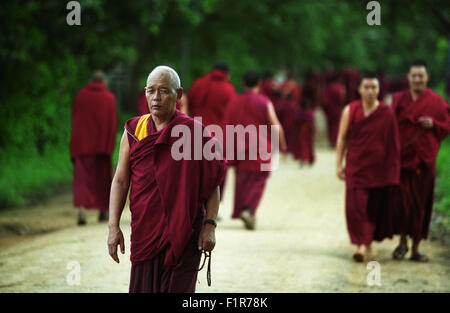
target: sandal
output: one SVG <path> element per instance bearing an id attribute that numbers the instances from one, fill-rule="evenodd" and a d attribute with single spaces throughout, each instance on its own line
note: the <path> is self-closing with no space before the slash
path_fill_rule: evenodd
<path id="1" fill-rule="evenodd" d="M 410 260 L 420 262 L 428 262 L 429 260 L 429 259 L 425 254 L 421 253 L 414 253 L 416 254 L 412 254 Z"/>
<path id="2" fill-rule="evenodd" d="M 364 260 L 364 254 L 360 252 L 355 252 L 353 255 L 353 259 L 357 262 L 363 262 Z"/>
<path id="3" fill-rule="evenodd" d="M 404 258 L 409 249 L 406 247 L 399 245 L 394 251 L 392 255 L 394 260 L 400 260 Z"/>

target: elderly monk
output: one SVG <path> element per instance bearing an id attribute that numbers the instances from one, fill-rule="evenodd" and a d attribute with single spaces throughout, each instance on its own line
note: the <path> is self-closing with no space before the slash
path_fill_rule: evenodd
<path id="1" fill-rule="evenodd" d="M 394 186 L 399 184 L 400 168 L 400 152 L 399 135 L 394 113 L 389 106 L 377 100 L 379 89 L 379 84 L 376 74 L 364 74 L 362 78 L 359 89 L 361 100 L 353 101 L 344 108 L 340 124 L 337 145 L 337 177 L 346 181 L 346 221 L 351 243 L 358 246 L 353 256 L 355 261 L 362 262 L 367 258 L 371 260 L 375 259 L 371 249 L 372 240 L 380 241 L 387 237 L 392 237 L 393 231 L 391 223 L 390 210 Z M 346 150 L 346 163 L 344 169 L 342 162 Z"/>
<path id="2" fill-rule="evenodd" d="M 140 94 L 138 98 L 137 107 L 137 112 L 139 116 L 143 115 L 148 114 L 150 113 L 146 97 L 145 90 L 143 90 Z M 180 100 L 176 102 L 176 109 L 180 110 L 183 114 L 188 114 L 187 96 L 183 91 L 183 94 Z"/>
<path id="3" fill-rule="evenodd" d="M 226 166 L 225 161 L 219 157 L 209 161 L 205 158 L 184 158 L 180 160 L 173 157 L 172 150 L 175 142 L 181 140 L 172 135 L 182 128 L 187 128 L 194 134 L 194 123 L 203 130 L 203 126 L 176 109 L 176 101 L 180 99 L 183 92 L 178 75 L 173 69 L 166 66 L 158 66 L 149 74 L 145 90 L 150 113 L 127 120 L 121 141 L 118 165 L 112 184 L 111 191 L 108 246 L 111 257 L 118 263 L 117 245 L 124 254 L 124 238 L 119 225 L 121 215 L 131 181 L 130 201 L 131 221 L 131 274 L 129 290 L 131 293 L 140 292 L 164 293 L 171 292 L 194 292 L 202 250 L 211 252 L 215 245 L 215 231 L 219 202 L 219 186 L 223 180 Z M 206 141 L 214 140 L 206 131 L 203 135 L 203 145 Z M 189 142 L 196 141 L 191 137 Z"/>
<path id="4" fill-rule="evenodd" d="M 108 220 L 109 193 L 111 184 L 112 168 L 111 156 L 113 152 L 116 140 L 117 124 L 116 102 L 114 94 L 107 90 L 105 86 L 105 76 L 103 72 L 97 71 L 93 74 L 91 82 L 77 93 L 73 103 L 72 126 L 70 148 L 71 158 L 74 165 L 73 200 L 74 206 L 79 208 L 78 225 L 86 224 L 85 208 L 99 210 L 99 222 Z"/>
<path id="5" fill-rule="evenodd" d="M 271 162 L 270 158 L 265 156 L 262 160 L 261 155 L 267 152 L 271 152 L 270 131 L 270 126 L 275 125 L 279 126 L 279 137 L 280 147 L 282 151 L 286 151 L 286 143 L 284 137 L 283 130 L 277 117 L 273 106 L 269 98 L 259 93 L 259 74 L 253 71 L 249 71 L 244 76 L 244 87 L 245 91 L 232 100 L 227 109 L 225 121 L 227 125 L 240 125 L 249 130 L 248 139 L 236 136 L 236 130 L 234 134 L 233 147 L 234 154 L 232 163 L 236 169 L 236 178 L 234 207 L 232 218 L 238 218 L 242 219 L 246 228 L 250 230 L 255 229 L 256 217 L 256 211 L 264 192 L 266 182 L 270 174 L 270 171 L 262 171 L 262 164 Z M 268 126 L 266 134 L 261 133 L 258 128 L 262 125 Z M 256 157 L 252 159 L 250 150 L 256 151 Z M 260 143 L 261 139 L 265 141 L 265 145 Z M 260 155 L 259 149 L 263 150 Z M 254 138 L 253 142 L 249 138 Z M 225 148 L 229 149 L 228 144 Z"/>
<path id="6" fill-rule="evenodd" d="M 449 105 L 443 98 L 427 87 L 429 76 L 426 63 L 422 61 L 412 62 L 407 76 L 410 89 L 394 94 L 392 105 L 397 117 L 399 128 L 401 144 L 401 176 L 395 221 L 396 233 L 401 234 L 400 243 L 393 253 L 393 259 L 403 259 L 408 250 L 407 235 L 413 238 L 411 260 L 425 262 L 430 259 L 424 254 L 419 252 L 420 241 L 428 237 L 429 228 L 432 212 L 434 193 L 436 159 L 441 141 L 445 138 L 450 131 Z"/>

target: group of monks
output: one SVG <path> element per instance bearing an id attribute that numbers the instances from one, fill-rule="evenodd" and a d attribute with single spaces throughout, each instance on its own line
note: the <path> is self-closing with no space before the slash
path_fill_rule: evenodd
<path id="1" fill-rule="evenodd" d="M 301 88 L 290 73 L 283 83 L 277 83 L 269 72 L 263 78 L 255 71 L 247 71 L 242 79 L 243 92 L 238 95 L 229 80 L 230 67 L 221 61 L 203 76 L 195 80 L 187 93 L 183 90 L 178 73 L 168 66 L 158 66 L 148 76 L 146 86 L 138 101 L 138 115 L 124 123 L 117 168 L 111 182 L 111 157 L 117 128 L 114 96 L 105 88 L 104 74 L 95 72 L 92 81 L 77 94 L 74 102 L 71 147 L 71 156 L 74 163 L 74 205 L 80 208 L 78 224 L 86 224 L 83 208 L 100 209 L 99 220 L 109 220 L 108 250 L 112 258 L 119 263 L 118 250 L 125 253 L 125 242 L 120 226 L 120 220 L 129 190 L 129 203 L 131 214 L 131 263 L 130 292 L 194 292 L 202 253 L 211 261 L 211 253 L 215 245 L 215 231 L 227 170 L 234 167 L 235 175 L 233 218 L 241 219 L 248 230 L 255 230 L 256 213 L 270 175 L 271 158 L 249 157 L 255 144 L 249 138 L 254 137 L 267 146 L 271 156 L 273 137 L 250 125 L 274 127 L 281 152 L 291 154 L 297 160 L 310 164 L 314 163 L 314 110 L 320 102 L 327 118 L 329 138 L 337 143 L 337 176 L 346 182 L 346 220 L 351 242 L 357 246 L 353 258 L 358 262 L 374 258 L 371 242 L 400 234 L 400 243 L 393 253 L 394 259 L 403 259 L 408 250 L 407 235 L 413 239 L 411 259 L 424 262 L 429 258 L 418 251 L 420 240 L 427 238 L 433 201 L 436 158 L 440 143 L 450 131 L 449 105 L 427 86 L 429 74 L 425 62 L 412 63 L 408 73 L 409 88 L 394 95 L 392 105 L 380 101 L 380 75 L 360 74 L 356 83 L 349 78 L 357 75 L 348 70 L 348 88 L 342 90 L 343 80 L 330 72 L 322 89 L 317 73 L 310 73 Z M 215 158 L 191 158 L 174 160 L 172 151 L 179 137 L 175 136 L 177 127 L 193 130 L 199 126 L 203 131 L 202 144 L 216 143 Z M 243 138 L 234 133 L 232 149 L 217 137 L 217 130 L 230 137 L 225 128 L 230 125 L 241 125 L 248 130 L 248 136 Z M 194 140 L 184 141 L 193 146 L 188 151 L 195 152 Z M 339 99 L 339 107 L 333 99 Z M 268 170 L 262 170 L 268 164 Z"/>
<path id="2" fill-rule="evenodd" d="M 416 61 L 410 65 L 407 75 L 409 88 L 394 94 L 391 104 L 387 104 L 379 100 L 380 81 L 376 74 L 366 74 L 361 77 L 358 89 L 361 98 L 351 102 L 345 106 L 341 115 L 337 143 L 337 176 L 346 182 L 346 191 L 345 198 L 347 227 L 352 245 L 356 245 L 356 250 L 353 255 L 354 261 L 377 260 L 371 249 L 372 240 L 381 241 L 396 234 L 400 234 L 400 242 L 393 252 L 393 259 L 402 260 L 409 250 L 407 236 L 412 239 L 410 260 L 426 263 L 430 258 L 419 251 L 420 242 L 428 236 L 433 204 L 436 160 L 440 144 L 450 131 L 450 111 L 448 103 L 439 95 L 427 87 L 429 76 L 427 65 L 424 61 Z"/>

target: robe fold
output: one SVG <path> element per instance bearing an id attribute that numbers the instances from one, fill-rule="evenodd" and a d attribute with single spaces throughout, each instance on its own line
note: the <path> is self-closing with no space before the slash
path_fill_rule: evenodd
<path id="1" fill-rule="evenodd" d="M 71 159 L 74 165 L 73 200 L 74 206 L 81 206 L 90 209 L 107 210 L 109 206 L 109 192 L 112 179 L 111 157 L 115 144 L 117 129 L 117 118 L 115 97 L 111 92 L 107 90 L 104 83 L 92 81 L 78 92 L 74 99 L 72 117 L 72 125 L 70 147 L 70 151 Z"/>
<path id="2" fill-rule="evenodd" d="M 233 140 L 234 146 L 226 149 L 233 149 L 233 161 L 229 162 L 236 167 L 236 178 L 234 207 L 232 218 L 239 218 L 244 209 L 248 208 L 255 213 L 264 192 L 267 179 L 270 175 L 270 171 L 261 171 L 261 165 L 270 165 L 270 155 L 271 149 L 270 134 L 270 125 L 268 117 L 268 106 L 270 101 L 267 97 L 252 91 L 246 91 L 233 99 L 228 106 L 225 120 L 227 125 L 241 125 L 249 130 L 249 135 L 245 135 L 245 138 L 241 138 L 235 134 Z M 266 135 L 258 130 L 260 125 L 267 127 Z M 250 150 L 256 151 L 256 157 L 251 155 Z M 249 139 L 253 137 L 255 141 Z M 256 127 L 252 130 L 252 126 Z"/>
<path id="3" fill-rule="evenodd" d="M 392 105 L 396 113 L 399 127 L 401 147 L 401 183 L 396 199 L 396 233 L 406 233 L 416 240 L 427 239 L 433 206 L 434 184 L 436 173 L 436 160 L 441 141 L 450 133 L 450 111 L 448 103 L 436 93 L 427 87 L 422 94 L 414 102 L 409 90 L 404 91 L 394 94 Z M 424 129 L 419 122 L 420 116 L 428 116 L 432 118 L 434 126 L 430 129 Z"/>
<path id="4" fill-rule="evenodd" d="M 222 183 L 226 169 L 226 163 L 215 151 L 215 159 L 209 161 L 204 157 L 200 160 L 194 160 L 194 124 L 198 125 L 203 131 L 205 127 L 177 110 L 172 119 L 164 129 L 157 131 L 150 114 L 128 120 L 125 125 L 130 146 L 130 161 L 131 181 L 130 202 L 131 218 L 131 258 L 132 266 L 158 258 L 149 263 L 164 264 L 157 267 L 164 271 L 168 268 L 187 271 L 191 273 L 191 278 L 195 280 L 196 272 L 179 265 L 191 263 L 193 258 L 198 258 L 196 245 L 191 247 L 191 251 L 186 252 L 189 240 L 197 241 L 206 207 L 206 202 L 214 189 Z M 187 127 L 191 133 L 191 160 L 176 160 L 172 157 L 171 150 L 174 143 L 181 140 L 188 144 L 183 133 L 179 136 L 172 137 L 171 133 L 175 127 Z M 145 279 L 161 286 L 169 284 L 168 290 L 189 289 L 184 284 L 190 284 L 173 278 L 182 277 L 175 274 L 166 275 L 159 272 Z M 200 142 L 204 144 L 215 139 L 208 134 Z M 132 275 L 130 286 L 134 285 L 136 280 L 141 278 Z M 157 281 L 161 277 L 173 277 L 168 281 Z M 134 272 L 139 273 L 142 267 L 136 267 Z M 183 255 L 187 256 L 188 260 L 182 259 Z"/>
<path id="5" fill-rule="evenodd" d="M 392 237 L 394 231 L 392 223 L 393 187 L 399 184 L 400 170 L 400 150 L 399 135 L 394 113 L 390 107 L 381 102 L 378 107 L 365 118 L 361 101 L 357 100 L 349 104 L 349 128 L 347 138 L 347 148 L 345 174 L 346 180 L 346 213 L 347 227 L 352 244 L 369 244 L 374 240 L 380 241 L 387 237 Z"/>

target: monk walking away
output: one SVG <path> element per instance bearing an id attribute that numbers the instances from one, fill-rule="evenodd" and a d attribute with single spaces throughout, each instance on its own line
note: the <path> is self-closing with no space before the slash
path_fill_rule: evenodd
<path id="1" fill-rule="evenodd" d="M 443 98 L 426 86 L 430 76 L 428 72 L 426 63 L 422 61 L 416 61 L 411 64 L 407 77 L 410 89 L 394 94 L 392 105 L 396 114 L 399 128 L 401 145 L 401 173 L 400 186 L 397 198 L 395 219 L 396 233 L 400 234 L 400 243 L 393 253 L 393 258 L 399 260 L 404 258 L 408 250 L 407 235 L 412 239 L 412 247 L 411 260 L 425 262 L 429 260 L 427 256 L 419 251 L 419 246 L 422 239 L 427 239 L 429 231 L 433 205 L 436 170 L 436 160 L 441 141 L 447 136 L 450 131 L 449 105 Z"/>
<path id="2" fill-rule="evenodd" d="M 377 100 L 379 89 L 378 80 L 374 74 L 366 74 L 362 76 L 359 88 L 361 99 L 352 102 L 345 107 L 341 118 L 337 143 L 337 175 L 339 179 L 345 180 L 346 186 L 345 208 L 348 234 L 349 232 L 351 244 L 357 245 L 353 257 L 358 262 L 362 262 L 366 259 L 375 260 L 371 245 L 374 240 L 381 241 L 385 238 L 393 235 L 392 219 L 390 215 L 392 203 L 392 195 L 394 186 L 399 184 L 400 170 L 400 147 L 398 130 L 394 113 L 389 106 Z M 341 165 L 345 154 L 345 166 Z"/>
<path id="3" fill-rule="evenodd" d="M 225 132 L 224 116 L 228 103 L 237 95 L 234 87 L 229 80 L 230 66 L 225 62 L 219 62 L 213 66 L 212 70 L 201 77 L 197 78 L 192 84 L 187 95 L 187 109 L 191 117 L 202 117 L 202 123 L 206 126 L 213 125 L 217 125 L 221 127 L 224 134 Z M 226 182 L 224 181 L 220 187 L 220 192 L 222 197 Z"/>
<path id="4" fill-rule="evenodd" d="M 236 177 L 234 207 L 232 218 L 239 218 L 243 221 L 246 228 L 254 231 L 256 222 L 256 212 L 264 192 L 267 179 L 271 172 L 262 170 L 262 164 L 270 165 L 271 160 L 270 157 L 262 159 L 258 149 L 262 146 L 268 147 L 263 152 L 271 153 L 270 126 L 275 125 L 279 127 L 279 135 L 280 148 L 283 152 L 287 149 L 283 130 L 278 119 L 271 101 L 265 96 L 259 93 L 259 82 L 260 78 L 259 74 L 253 71 L 249 71 L 244 76 L 243 82 L 245 91 L 232 100 L 228 106 L 225 119 L 227 125 L 232 125 L 235 127 L 239 125 L 248 131 L 248 136 L 238 136 L 234 133 L 234 146 L 233 150 L 235 154 L 232 160 L 228 161 L 236 168 Z M 265 135 L 259 131 L 260 126 L 267 126 L 267 131 Z M 264 141 L 265 145 L 261 145 L 258 141 Z M 255 152 L 256 157 L 252 158 L 252 152 Z M 231 147 L 226 146 L 227 150 Z"/>
<path id="5" fill-rule="evenodd" d="M 72 126 L 70 147 L 71 159 L 74 165 L 73 198 L 73 205 L 79 208 L 78 225 L 86 224 L 85 208 L 99 210 L 99 221 L 108 221 L 109 194 L 112 177 L 112 162 L 111 158 L 115 145 L 117 126 L 116 102 L 114 94 L 106 89 L 104 72 L 97 71 L 93 74 L 91 82 L 77 93 L 73 103 Z"/>
<path id="6" fill-rule="evenodd" d="M 120 220 L 131 182 L 129 203 L 131 214 L 131 271 L 129 293 L 146 292 L 156 293 L 179 292 L 194 292 L 202 251 L 211 252 L 215 245 L 215 229 L 220 197 L 219 186 L 224 178 L 227 163 L 220 157 L 214 157 L 211 161 L 204 158 L 196 161 L 192 155 L 187 159 L 175 160 L 171 153 L 173 144 L 181 139 L 171 135 L 175 129 L 188 128 L 194 135 L 194 124 L 199 123 L 175 109 L 177 99 L 181 98 L 183 90 L 177 73 L 171 68 L 164 66 L 158 66 L 148 76 L 145 91 L 150 113 L 130 119 L 126 123 L 121 142 L 118 165 L 111 188 L 108 247 L 110 256 L 119 263 L 117 249 L 119 245 L 123 255 L 125 248 L 124 239 L 120 226 Z M 215 139 L 204 134 L 202 143 Z M 192 145 L 195 140 L 191 138 Z M 190 151 L 195 151 L 193 146 Z"/>

